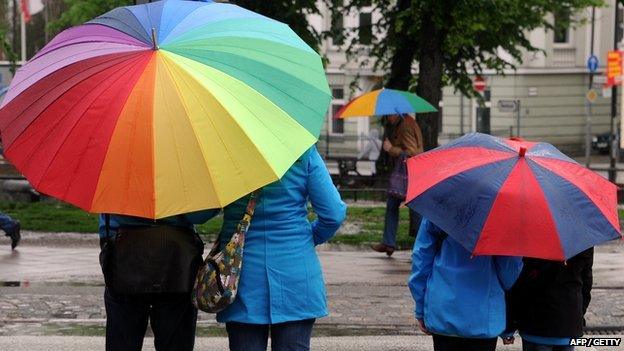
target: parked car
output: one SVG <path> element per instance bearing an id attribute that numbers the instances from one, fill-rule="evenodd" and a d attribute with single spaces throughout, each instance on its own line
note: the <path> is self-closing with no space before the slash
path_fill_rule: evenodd
<path id="1" fill-rule="evenodd" d="M 610 153 L 611 134 L 609 133 L 601 133 L 603 134 L 598 134 L 593 136 L 591 145 L 592 149 L 600 154 L 606 155 Z"/>

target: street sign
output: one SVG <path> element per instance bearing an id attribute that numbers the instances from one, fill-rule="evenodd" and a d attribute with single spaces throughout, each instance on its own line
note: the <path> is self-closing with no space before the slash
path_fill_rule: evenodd
<path id="1" fill-rule="evenodd" d="M 607 77 L 607 85 L 610 86 L 617 85 L 621 83 L 622 73 L 622 56 L 621 51 L 616 50 L 608 51 L 607 62 L 607 69 L 606 73 Z"/>
<path id="2" fill-rule="evenodd" d="M 481 76 L 476 76 L 473 81 L 473 87 L 475 91 L 480 92 L 484 92 L 486 89 L 487 84 L 486 83 L 485 79 Z"/>
<path id="3" fill-rule="evenodd" d="M 596 100 L 598 96 L 597 92 L 593 89 L 590 89 L 586 94 L 586 98 L 589 103 L 594 103 Z"/>
<path id="4" fill-rule="evenodd" d="M 516 112 L 518 108 L 518 101 L 516 100 L 498 100 L 497 106 L 499 111 L 502 112 Z"/>
<path id="5" fill-rule="evenodd" d="M 597 69 L 599 65 L 599 61 L 597 57 L 598 56 L 592 55 L 588 58 L 587 63 L 587 67 L 590 72 L 595 72 Z"/>

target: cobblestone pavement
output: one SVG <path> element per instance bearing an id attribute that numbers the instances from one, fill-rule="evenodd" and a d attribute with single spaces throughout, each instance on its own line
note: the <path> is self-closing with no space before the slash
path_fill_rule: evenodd
<path id="1" fill-rule="evenodd" d="M 89 335 L 97 334 L 105 322 L 105 313 L 102 300 L 103 286 L 98 260 L 99 250 L 95 244 L 79 247 L 62 247 L 27 245 L 21 246 L 12 254 L 6 246 L 0 246 L 0 336 L 17 335 L 65 335 L 67 328 L 74 328 L 70 334 L 82 333 Z M 318 321 L 318 327 L 331 335 L 415 334 L 412 299 L 406 283 L 410 268 L 409 251 L 396 252 L 392 259 L 369 251 L 340 251 L 341 247 L 322 247 L 319 251 L 326 279 L 330 315 Z M 620 241 L 597 248 L 594 273 L 595 283 L 592 302 L 587 315 L 588 326 L 595 329 L 608 328 L 624 328 L 624 243 Z M 200 313 L 200 327 L 208 329 L 221 329 L 214 321 L 214 315 Z M 76 326 L 81 326 L 81 330 L 75 331 Z"/>

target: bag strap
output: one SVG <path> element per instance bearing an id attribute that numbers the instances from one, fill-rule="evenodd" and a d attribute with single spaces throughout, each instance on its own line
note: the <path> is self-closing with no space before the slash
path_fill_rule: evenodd
<path id="1" fill-rule="evenodd" d="M 245 212 L 237 227 L 237 232 L 243 234 L 243 236 L 247 232 L 254 214 L 257 201 L 261 191 L 260 189 L 251 193 Z"/>
<path id="2" fill-rule="evenodd" d="M 242 219 L 239 222 L 236 229 L 236 233 L 239 233 L 245 236 L 251 223 L 255 209 L 257 201 L 261 192 L 261 188 L 251 193 L 245 212 Z M 207 260 L 218 252 L 220 247 L 222 233 L 219 234 L 212 247 L 206 259 Z"/>

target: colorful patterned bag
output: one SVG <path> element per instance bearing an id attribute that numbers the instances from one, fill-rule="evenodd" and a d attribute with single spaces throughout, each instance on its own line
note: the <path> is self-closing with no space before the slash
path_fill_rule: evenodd
<path id="1" fill-rule="evenodd" d="M 251 194 L 245 213 L 238 225 L 236 231 L 229 242 L 223 250 L 219 251 L 220 243 L 220 236 L 216 241 L 207 257 L 198 271 L 192 293 L 193 304 L 200 310 L 210 313 L 216 313 L 224 309 L 235 300 L 237 293 L 238 286 L 242 265 L 245 236 L 250 225 L 253 215 L 259 191 L 257 191 Z"/>

